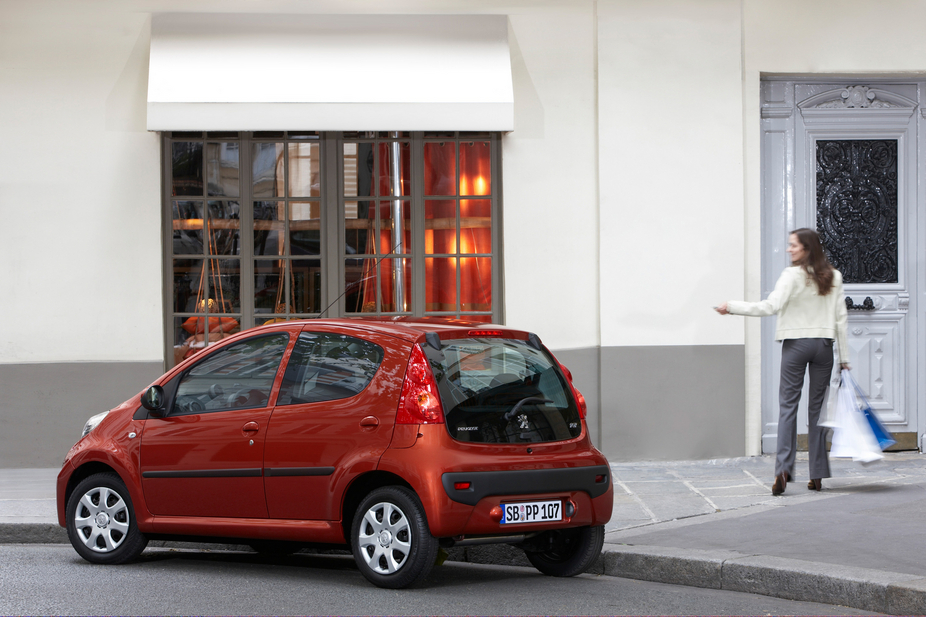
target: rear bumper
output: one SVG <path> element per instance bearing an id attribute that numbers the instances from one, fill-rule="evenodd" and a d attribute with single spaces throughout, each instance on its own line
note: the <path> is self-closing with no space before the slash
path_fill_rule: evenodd
<path id="1" fill-rule="evenodd" d="M 475 506 L 486 497 L 500 495 L 517 495 L 521 497 L 538 494 L 571 491 L 581 491 L 586 493 L 593 499 L 600 497 L 610 489 L 610 469 L 606 464 L 586 467 L 506 471 L 450 472 L 442 474 L 441 481 L 447 496 L 455 502 Z M 455 488 L 456 483 L 466 483 L 469 488 L 461 489 Z"/>

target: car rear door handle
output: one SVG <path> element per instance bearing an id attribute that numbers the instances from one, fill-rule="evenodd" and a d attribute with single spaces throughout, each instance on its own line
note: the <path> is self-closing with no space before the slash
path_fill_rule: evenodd
<path id="1" fill-rule="evenodd" d="M 368 416 L 363 418 L 360 422 L 360 427 L 375 427 L 379 425 L 379 421 L 376 417 L 372 416 Z"/>
<path id="2" fill-rule="evenodd" d="M 258 423 L 252 421 L 246 423 L 242 428 L 243 433 L 247 436 L 247 435 L 251 435 L 259 431 L 259 427 Z"/>

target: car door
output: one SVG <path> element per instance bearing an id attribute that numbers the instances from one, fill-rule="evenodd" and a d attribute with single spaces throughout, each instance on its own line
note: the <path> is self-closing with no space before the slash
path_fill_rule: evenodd
<path id="1" fill-rule="evenodd" d="M 144 494 L 150 511 L 155 515 L 182 516 L 266 518 L 267 511 L 261 474 L 264 440 L 271 410 L 270 398 L 290 336 L 286 333 L 277 332 L 252 337 L 222 348 L 206 356 L 181 375 L 170 412 L 166 417 L 147 419 L 140 447 L 140 464 Z"/>
<path id="2" fill-rule="evenodd" d="M 338 520 L 340 513 L 340 495 L 350 481 L 359 474 L 376 468 L 380 457 L 390 443 L 409 346 L 387 336 L 365 334 L 363 338 L 315 330 L 302 332 L 296 342 L 280 387 L 280 392 L 270 422 L 265 449 L 264 478 L 270 518 L 310 520 Z M 404 351 L 396 352 L 397 343 Z"/>

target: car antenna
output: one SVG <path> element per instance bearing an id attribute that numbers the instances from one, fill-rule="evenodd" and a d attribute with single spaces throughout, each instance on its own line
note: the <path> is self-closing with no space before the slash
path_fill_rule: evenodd
<path id="1" fill-rule="evenodd" d="M 398 243 L 393 246 L 390 252 L 377 259 L 373 266 L 373 272 L 375 272 L 379 264 L 386 258 L 398 254 L 394 252 L 403 244 L 401 238 Z M 315 317 L 312 319 L 319 319 L 335 304 L 348 293 L 348 289 L 346 289 Z M 357 282 L 362 283 L 375 275 L 370 275 L 361 279 Z"/>

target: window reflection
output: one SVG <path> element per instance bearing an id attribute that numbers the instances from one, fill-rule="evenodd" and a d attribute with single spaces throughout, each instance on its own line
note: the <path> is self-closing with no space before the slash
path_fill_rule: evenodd
<path id="1" fill-rule="evenodd" d="M 493 203 L 492 152 L 496 146 L 491 135 L 432 131 L 416 143 L 409 133 L 383 132 L 319 133 L 275 131 L 249 134 L 179 133 L 168 139 L 171 190 L 164 207 L 170 208 L 174 344 L 181 347 L 188 342 L 207 345 L 226 333 L 222 320 L 233 320 L 239 329 L 310 315 L 432 313 L 490 322 L 492 313 Z M 250 163 L 241 169 L 240 148 L 246 148 Z M 242 276 L 247 276 L 248 298 L 241 298 Z M 241 186 L 254 198 L 240 202 Z M 337 182 L 331 187 L 322 186 L 328 174 Z M 325 255 L 339 255 L 335 262 L 327 263 Z M 240 221 L 250 221 L 248 229 L 242 229 Z M 421 288 L 413 289 L 415 280 L 423 281 Z"/>
<path id="2" fill-rule="evenodd" d="M 239 144 L 235 142 L 224 142 L 220 143 L 208 143 L 206 147 L 207 184 L 209 196 L 226 196 L 237 197 L 239 193 Z"/>
<path id="3" fill-rule="evenodd" d="M 172 196 L 201 196 L 203 192 L 203 159 L 202 150 L 204 145 L 200 142 L 174 141 L 171 148 L 172 162 Z"/>
<path id="4" fill-rule="evenodd" d="M 256 198 L 279 197 L 285 196 L 284 185 L 284 151 L 282 143 L 257 143 L 252 145 L 251 153 L 252 159 L 252 196 Z"/>
<path id="5" fill-rule="evenodd" d="M 188 254 L 203 255 L 203 228 L 204 224 L 203 205 L 202 201 L 174 201 L 172 205 L 172 237 L 173 253 L 179 255 Z"/>

